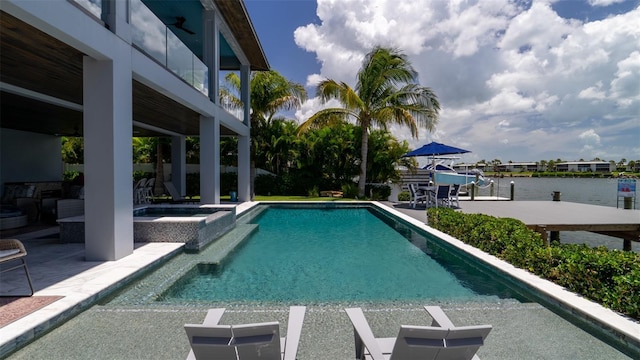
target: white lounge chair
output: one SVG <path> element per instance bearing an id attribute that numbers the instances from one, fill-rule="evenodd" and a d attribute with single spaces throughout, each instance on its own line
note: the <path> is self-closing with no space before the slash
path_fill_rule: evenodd
<path id="1" fill-rule="evenodd" d="M 172 198 L 172 202 L 175 203 L 193 203 L 197 202 L 196 200 L 183 197 L 181 195 L 175 187 L 173 183 L 169 181 L 165 182 L 164 181 L 164 185 L 167 190 L 171 196 Z"/>
<path id="2" fill-rule="evenodd" d="M 245 360 L 261 359 L 272 360 L 295 360 L 299 343 L 306 307 L 302 306 L 292 306 L 290 309 L 286 337 L 279 338 L 279 322 L 271 322 L 251 324 L 231 325 L 222 325 L 218 324 L 225 310 L 224 308 L 210 309 L 203 324 L 185 324 L 185 330 L 191 344 L 191 350 L 186 360 L 200 359 Z"/>
<path id="3" fill-rule="evenodd" d="M 427 306 L 425 308 L 433 318 L 432 326 L 416 326 L 402 325 L 396 338 L 375 338 L 369 325 L 360 308 L 350 308 L 345 310 L 354 327 L 355 349 L 356 359 L 387 360 L 411 360 L 416 359 L 461 360 L 470 359 L 479 360 L 475 354 L 492 328 L 491 325 L 455 327 L 441 309 L 436 306 Z"/>
<path id="4" fill-rule="evenodd" d="M 133 187 L 134 203 L 135 205 L 140 204 L 144 202 L 144 193 L 145 189 L 144 187 L 147 181 L 147 179 L 146 178 L 142 178 L 135 183 Z"/>

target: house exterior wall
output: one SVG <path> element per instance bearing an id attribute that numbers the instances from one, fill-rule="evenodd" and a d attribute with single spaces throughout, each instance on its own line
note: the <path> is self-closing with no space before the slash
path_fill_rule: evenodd
<path id="1" fill-rule="evenodd" d="M 0 129 L 0 182 L 3 184 L 7 182 L 36 181 L 55 181 L 62 180 L 62 170 L 61 141 L 59 137 L 34 133 L 19 131 L 8 129 Z"/>
<path id="2" fill-rule="evenodd" d="M 131 44 L 129 24 L 124 20 L 127 2 L 112 2 L 109 27 L 71 1 L 63 0 L 36 1 L 22 0 L 3 0 L 0 4 L 2 10 L 85 54 L 83 65 L 83 122 L 85 141 L 85 224 L 87 260 L 116 260 L 130 254 L 133 248 L 132 219 L 132 160 L 131 156 L 132 102 L 132 79 L 137 81 L 200 114 L 207 124 L 201 134 L 202 148 L 210 151 L 199 156 L 205 160 L 207 172 L 201 172 L 201 182 L 205 184 L 202 200 L 212 203 L 219 203 L 219 138 L 221 124 L 242 137 L 249 137 L 249 126 L 222 110 L 217 103 L 217 91 L 213 97 L 208 97 L 144 54 Z M 53 136 L 32 141 L 36 135 L 28 134 L 32 138 L 5 142 L 5 130 L 2 132 L 2 172 L 0 178 L 6 177 L 10 180 L 18 180 L 29 173 L 10 172 L 15 164 L 24 172 L 36 171 L 47 180 L 54 180 L 40 169 L 35 170 L 34 164 L 45 164 L 55 167 L 55 173 L 59 179 L 63 175 L 59 138 Z M 216 86 L 220 70 L 218 63 L 209 61 L 210 88 Z M 220 49 L 215 48 L 209 56 L 217 61 Z M 242 173 L 248 172 L 249 162 L 243 161 Z M 57 154 L 55 159 L 44 158 L 42 154 Z M 34 147 L 35 142 L 42 143 L 46 149 Z M 17 149 L 28 147 L 27 151 L 16 154 Z M 217 40 L 218 32 L 209 35 Z M 247 60 L 245 54 L 237 54 L 242 59 Z M 17 145 L 9 151 L 3 147 Z M 57 149 L 52 148 L 57 140 Z"/>

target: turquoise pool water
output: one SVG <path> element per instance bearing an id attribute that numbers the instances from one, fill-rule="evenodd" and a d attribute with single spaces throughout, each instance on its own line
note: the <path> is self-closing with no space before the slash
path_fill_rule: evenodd
<path id="1" fill-rule="evenodd" d="M 275 208 L 271 207 L 251 222 L 259 224 L 259 229 L 220 264 L 213 264 L 201 261 L 165 291 L 157 300 L 162 302 L 179 303 L 194 301 L 211 301 L 215 302 L 242 301 L 316 303 L 354 301 L 478 301 L 496 301 L 506 298 L 517 298 L 516 294 L 487 274 L 437 247 L 433 241 L 406 228 L 370 208 L 341 208 L 333 209 Z"/>

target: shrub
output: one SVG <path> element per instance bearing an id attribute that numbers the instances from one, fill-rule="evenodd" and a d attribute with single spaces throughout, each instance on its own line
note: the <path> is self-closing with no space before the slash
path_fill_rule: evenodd
<path id="1" fill-rule="evenodd" d="M 317 186 L 315 186 L 308 190 L 308 197 L 319 197 L 319 191 Z"/>
<path id="2" fill-rule="evenodd" d="M 410 193 L 407 191 L 403 191 L 398 194 L 398 201 L 410 201 Z"/>
<path id="3" fill-rule="evenodd" d="M 343 197 L 346 198 L 357 198 L 358 196 L 358 188 L 356 184 L 345 184 L 341 186 L 341 189 L 343 193 Z"/>
<path id="4" fill-rule="evenodd" d="M 281 179 L 275 176 L 266 174 L 256 176 L 254 184 L 254 191 L 256 195 L 280 195 L 281 193 L 282 183 Z"/>
<path id="5" fill-rule="evenodd" d="M 391 193 L 391 188 L 387 185 L 365 185 L 365 195 L 370 197 L 371 200 L 378 200 L 387 201 Z"/>
<path id="6" fill-rule="evenodd" d="M 475 247 L 500 258 L 512 264 L 556 283 L 616 311 L 623 313 L 635 319 L 640 319 L 640 254 L 607 249 L 603 247 L 592 248 L 585 245 L 565 244 L 549 247 L 544 244 L 539 234 L 529 229 L 520 221 L 508 218 L 497 218 L 480 214 L 462 214 L 446 208 L 429 208 L 427 212 L 429 225 Z"/>

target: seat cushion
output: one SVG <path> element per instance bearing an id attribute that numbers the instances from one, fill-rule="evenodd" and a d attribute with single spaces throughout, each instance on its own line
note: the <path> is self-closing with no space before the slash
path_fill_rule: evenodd
<path id="1" fill-rule="evenodd" d="M 0 250 L 0 259 L 14 255 L 19 253 L 21 251 L 18 249 L 10 249 L 8 250 Z"/>

